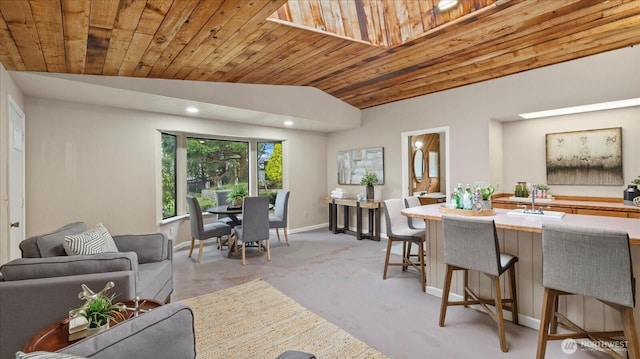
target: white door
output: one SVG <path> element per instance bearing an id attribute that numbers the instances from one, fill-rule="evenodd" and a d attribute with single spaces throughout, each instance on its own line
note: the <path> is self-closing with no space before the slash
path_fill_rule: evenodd
<path id="1" fill-rule="evenodd" d="M 25 117 L 24 113 L 13 100 L 11 97 L 8 97 L 9 149 L 9 211 L 10 227 L 9 260 L 21 257 L 19 245 L 25 236 L 24 215 L 25 217 L 24 176 L 25 171 L 24 166 L 25 155 L 24 151 L 25 137 L 24 131 L 25 125 Z"/>

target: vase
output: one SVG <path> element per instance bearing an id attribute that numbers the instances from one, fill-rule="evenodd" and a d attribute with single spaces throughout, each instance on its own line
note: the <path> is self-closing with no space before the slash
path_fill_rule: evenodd
<path id="1" fill-rule="evenodd" d="M 374 198 L 374 186 L 372 185 L 367 185 L 366 188 L 366 199 L 369 200 L 373 200 Z"/>
<path id="2" fill-rule="evenodd" d="M 484 210 L 488 210 L 492 208 L 492 201 L 490 200 L 482 200 L 481 202 L 483 211 Z"/>
<path id="3" fill-rule="evenodd" d="M 109 329 L 110 325 L 111 324 L 107 323 L 103 325 L 98 327 L 92 328 L 87 328 L 86 331 L 86 336 L 88 337 L 92 335 L 97 334 L 106 330 Z"/>

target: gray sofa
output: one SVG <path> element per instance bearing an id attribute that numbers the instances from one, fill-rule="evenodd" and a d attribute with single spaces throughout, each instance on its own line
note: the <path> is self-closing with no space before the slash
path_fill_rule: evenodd
<path id="1" fill-rule="evenodd" d="M 126 300 L 138 296 L 142 298 L 168 302 L 173 288 L 172 243 L 162 233 L 112 236 L 120 252 L 103 253 L 91 255 L 67 256 L 63 246 L 64 236 L 78 234 L 86 231 L 86 225 L 80 221 L 63 227 L 51 233 L 32 237 L 23 241 L 20 245 L 23 258 L 13 260 L 0 267 L 0 358 L 8 358 L 23 347 L 30 338 L 49 325 L 67 316 L 70 309 L 79 307 L 82 303 L 77 296 L 81 289 L 81 284 L 86 284 L 90 289 L 101 290 L 108 281 L 114 281 L 115 287 L 109 292 L 117 295 L 116 300 Z"/>

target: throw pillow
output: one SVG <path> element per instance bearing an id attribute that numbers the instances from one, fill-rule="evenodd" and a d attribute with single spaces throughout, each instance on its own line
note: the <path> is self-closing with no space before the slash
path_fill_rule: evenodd
<path id="1" fill-rule="evenodd" d="M 18 359 L 86 359 L 85 357 L 75 356 L 75 355 L 59 353 L 51 352 L 38 351 L 29 353 L 25 353 L 21 351 L 17 351 L 15 358 Z"/>
<path id="2" fill-rule="evenodd" d="M 94 229 L 75 235 L 71 235 L 65 236 L 64 243 L 64 248 L 68 255 L 88 255 L 107 252 L 118 252 L 118 249 L 112 237 L 105 227 L 99 222 Z"/>

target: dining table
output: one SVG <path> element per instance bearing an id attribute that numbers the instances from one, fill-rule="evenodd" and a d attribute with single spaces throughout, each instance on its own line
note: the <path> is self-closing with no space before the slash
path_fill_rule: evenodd
<path id="1" fill-rule="evenodd" d="M 232 228 L 242 224 L 242 220 L 237 216 L 242 214 L 242 205 L 239 206 L 227 204 L 222 204 L 224 205 L 210 207 L 205 210 L 209 213 L 215 214 L 224 215 L 228 216 L 232 221 L 228 223 Z M 229 245 L 229 251 L 227 257 L 229 258 L 233 257 L 233 252 L 232 247 L 234 243 L 232 241 Z M 269 210 L 273 209 L 273 205 L 269 203 Z"/>

